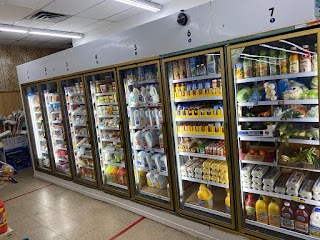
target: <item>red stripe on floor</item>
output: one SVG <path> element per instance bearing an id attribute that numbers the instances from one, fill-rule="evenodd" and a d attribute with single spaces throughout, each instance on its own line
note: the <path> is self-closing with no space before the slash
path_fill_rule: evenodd
<path id="1" fill-rule="evenodd" d="M 137 221 L 133 223 L 123 230 L 108 240 L 113 240 L 117 238 L 129 230 L 140 222 L 146 218 L 143 216 L 142 217 L 137 220 Z"/>
<path id="2" fill-rule="evenodd" d="M 4 202 L 8 202 L 9 201 L 20 197 L 26 195 L 37 191 L 50 186 L 54 184 L 51 184 L 53 183 L 49 184 L 45 186 L 39 188 L 25 193 L 14 197 L 12 198 L 10 198 L 6 200 L 4 200 Z"/>

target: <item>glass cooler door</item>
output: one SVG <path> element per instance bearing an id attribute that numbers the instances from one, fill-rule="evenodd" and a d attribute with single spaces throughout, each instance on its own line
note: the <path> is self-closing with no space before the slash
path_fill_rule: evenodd
<path id="1" fill-rule="evenodd" d="M 318 37 L 314 30 L 307 33 L 302 32 L 244 44 L 228 47 L 231 80 L 230 92 L 235 94 L 230 107 L 234 111 L 231 116 L 235 122 L 233 131 L 235 157 L 238 161 L 239 198 L 243 231 L 259 232 L 259 237 L 267 238 L 267 234 L 284 239 L 294 238 L 303 239 L 320 239 L 318 223 L 316 219 L 320 218 L 320 199 L 319 195 L 320 185 L 319 137 L 318 62 Z"/>
<path id="2" fill-rule="evenodd" d="M 70 164 L 68 147 L 66 138 L 61 109 L 61 104 L 58 90 L 56 82 L 49 82 L 51 83 L 41 84 L 42 101 L 44 102 L 45 110 L 45 121 L 50 137 L 50 147 L 52 151 L 52 158 L 54 163 L 53 168 L 54 172 L 59 175 L 69 178 L 71 178 Z"/>
<path id="3" fill-rule="evenodd" d="M 30 86 L 23 88 L 23 92 L 26 108 L 26 113 L 28 117 L 28 121 L 29 129 L 30 134 L 29 134 L 33 155 L 35 166 L 37 170 L 52 171 L 51 167 L 50 156 L 48 146 L 48 142 L 45 130 L 42 109 L 42 103 L 40 100 L 39 94 L 38 85 L 33 85 L 35 86 Z"/>
<path id="4" fill-rule="evenodd" d="M 90 108 L 89 110 L 91 118 L 93 122 L 94 145 L 97 146 L 97 157 L 100 161 L 101 184 L 106 188 L 129 196 L 128 177 L 124 151 L 124 141 L 122 135 L 122 129 L 120 118 L 120 110 L 119 108 L 117 88 L 115 78 L 115 70 L 110 70 L 85 76 L 88 101 Z"/>
<path id="5" fill-rule="evenodd" d="M 84 85 L 83 81 L 81 77 L 77 77 L 70 79 L 61 81 L 60 85 L 62 96 L 62 100 L 64 108 L 64 115 L 67 121 L 68 135 L 71 136 L 71 154 L 74 161 L 75 169 L 75 179 L 82 183 L 93 186 L 97 186 L 96 167 L 94 155 L 92 151 L 92 147 L 89 127 L 88 122 L 87 111 L 85 99 Z"/>
<path id="6" fill-rule="evenodd" d="M 172 197 L 170 198 L 171 188 L 170 177 L 168 168 L 167 157 L 168 152 L 165 140 L 165 132 L 163 122 L 163 103 L 162 88 L 160 82 L 160 71 L 159 61 L 148 62 L 148 63 L 132 65 L 127 67 L 119 68 L 118 73 L 120 90 L 122 90 L 121 96 L 123 109 L 124 125 L 126 123 L 128 144 L 128 159 L 131 159 L 134 172 L 134 180 L 135 184 L 134 195 L 135 198 L 145 202 L 157 205 L 164 208 L 173 209 Z"/>
<path id="7" fill-rule="evenodd" d="M 167 115 L 171 119 L 172 155 L 175 162 L 175 169 L 179 211 L 190 216 L 209 222 L 213 222 L 230 227 L 233 222 L 231 218 L 230 206 L 232 210 L 230 190 L 231 186 L 230 168 L 231 164 L 228 157 L 229 152 L 225 142 L 227 136 L 225 120 L 226 116 L 225 87 L 223 52 L 222 48 L 214 50 L 202 52 L 171 58 L 164 60 L 165 78 L 169 99 L 168 104 L 170 108 Z"/>

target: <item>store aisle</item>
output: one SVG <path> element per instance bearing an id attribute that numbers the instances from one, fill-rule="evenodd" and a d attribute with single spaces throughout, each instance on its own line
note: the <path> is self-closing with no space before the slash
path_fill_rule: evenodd
<path id="1" fill-rule="evenodd" d="M 0 190 L 0 198 L 6 200 L 6 208 L 9 226 L 15 231 L 16 235 L 14 239 L 21 240 L 25 238 L 32 240 L 56 240 L 73 239 L 82 240 L 115 239 L 120 240 L 131 239 L 146 239 L 159 240 L 157 239 L 191 240 L 196 238 L 176 230 L 110 204 L 99 201 L 38 179 L 32 177 L 32 173 L 31 169 L 25 169 L 17 175 L 18 184 L 12 184 L 5 187 Z"/>

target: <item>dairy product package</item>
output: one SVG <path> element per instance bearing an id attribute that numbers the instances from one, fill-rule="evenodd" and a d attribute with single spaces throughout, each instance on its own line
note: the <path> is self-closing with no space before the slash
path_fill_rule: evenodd
<path id="1" fill-rule="evenodd" d="M 220 179 L 219 177 L 215 177 L 211 176 L 210 180 L 214 182 L 215 182 L 219 183 Z"/>
<path id="2" fill-rule="evenodd" d="M 258 166 L 255 166 L 251 173 L 252 176 L 258 178 L 262 178 L 267 172 L 269 168 L 269 166 L 262 166 L 256 165 Z"/>
<path id="3" fill-rule="evenodd" d="M 211 168 L 211 164 L 216 160 L 210 159 L 208 159 L 204 161 L 202 165 L 204 167 L 202 168 L 210 169 Z"/>
<path id="4" fill-rule="evenodd" d="M 242 183 L 243 182 L 250 182 L 251 183 L 252 182 L 251 177 L 247 177 L 241 176 Z"/>
<path id="5" fill-rule="evenodd" d="M 196 162 L 195 161 L 195 160 L 192 159 L 190 160 L 189 161 L 182 165 L 181 165 L 180 169 L 181 173 L 182 176 L 186 177 L 188 176 L 187 172 L 187 168 Z"/>
<path id="6" fill-rule="evenodd" d="M 195 163 L 194 163 L 187 167 L 187 176 L 193 178 L 194 178 L 195 168 L 200 164 L 197 162 Z"/>
<path id="7" fill-rule="evenodd" d="M 313 195 L 313 199 L 318 200 L 316 201 L 320 201 L 320 192 L 314 192 Z"/>
<path id="8" fill-rule="evenodd" d="M 284 177 L 280 177 L 280 178 L 276 184 L 275 187 L 274 191 L 277 193 L 281 194 L 285 194 L 286 192 L 286 185 L 287 177 L 283 176 Z"/>
<path id="9" fill-rule="evenodd" d="M 273 192 L 274 190 L 274 185 L 269 185 L 263 184 L 263 189 L 264 191 Z"/>
<path id="10" fill-rule="evenodd" d="M 287 195 L 294 196 L 298 196 L 299 194 L 299 193 L 298 189 L 292 188 L 287 188 L 286 191 Z"/>
<path id="11" fill-rule="evenodd" d="M 259 177 L 254 177 L 253 175 L 252 180 L 252 182 L 256 183 L 261 184 L 263 183 L 263 179 Z"/>
<path id="12" fill-rule="evenodd" d="M 242 184 L 243 188 L 246 188 L 251 189 L 252 188 L 252 184 L 248 184 L 246 183 L 244 184 L 245 183 Z"/>
<path id="13" fill-rule="evenodd" d="M 262 182 L 261 184 L 257 183 L 255 183 L 253 182 L 251 186 L 252 188 L 258 190 L 262 190 Z"/>
<path id="14" fill-rule="evenodd" d="M 210 181 L 211 177 L 211 175 L 206 175 L 208 174 L 202 176 L 203 180 Z"/>
<path id="15" fill-rule="evenodd" d="M 313 187 L 312 190 L 314 192 L 320 192 L 320 176 L 315 182 Z"/>
<path id="16" fill-rule="evenodd" d="M 224 184 L 228 184 L 229 182 L 228 178 L 224 177 L 220 177 L 220 183 Z"/>
<path id="17" fill-rule="evenodd" d="M 299 195 L 304 198 L 311 199 L 312 199 L 312 188 L 314 184 L 314 181 L 312 180 L 306 179 L 302 185 L 299 191 Z"/>
<path id="18" fill-rule="evenodd" d="M 279 178 L 281 174 L 280 170 L 277 168 L 276 167 L 272 167 L 267 173 L 263 179 L 263 183 L 266 185 L 274 185 Z"/>
<path id="19" fill-rule="evenodd" d="M 211 170 L 214 170 L 218 172 L 219 171 L 220 167 L 224 162 L 225 161 L 215 160 L 211 165 Z"/>
<path id="20" fill-rule="evenodd" d="M 228 173 L 228 169 L 227 162 L 223 162 L 220 166 L 220 167 L 219 171 L 224 173 Z"/>
<path id="21" fill-rule="evenodd" d="M 228 178 L 228 173 L 224 172 L 219 172 L 219 177 Z"/>
<path id="22" fill-rule="evenodd" d="M 241 176 L 246 177 L 251 177 L 251 173 L 255 165 L 251 164 L 248 164 L 244 166 L 241 170 Z"/>
<path id="23" fill-rule="evenodd" d="M 298 190 L 300 187 L 305 178 L 305 174 L 303 172 L 299 171 L 296 171 L 292 173 L 290 177 L 286 183 L 287 188 L 291 188 L 296 189 Z"/>
<path id="24" fill-rule="evenodd" d="M 211 170 L 211 176 L 215 177 L 219 177 L 219 172 L 214 170 Z"/>
<path id="25" fill-rule="evenodd" d="M 201 164 L 199 165 L 195 168 L 195 178 L 200 179 L 202 179 L 203 169 Z"/>
<path id="26" fill-rule="evenodd" d="M 198 179 L 202 179 L 202 173 L 198 174 L 200 173 L 195 173 L 195 178 Z"/>
<path id="27" fill-rule="evenodd" d="M 211 170 L 207 168 L 203 168 L 205 169 L 202 169 L 203 175 L 210 175 L 211 174 Z"/>

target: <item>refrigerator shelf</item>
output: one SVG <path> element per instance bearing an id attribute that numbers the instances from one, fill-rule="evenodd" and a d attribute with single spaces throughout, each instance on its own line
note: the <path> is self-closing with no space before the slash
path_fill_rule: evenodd
<path id="1" fill-rule="evenodd" d="M 290 139 L 290 138 L 286 140 L 279 140 L 275 137 L 264 137 L 254 136 L 250 136 L 242 135 L 244 136 L 239 136 L 239 139 L 242 141 L 250 141 L 267 142 L 284 143 L 284 142 L 300 144 L 313 145 L 320 145 L 320 141 L 318 140 L 297 139 Z"/>
<path id="2" fill-rule="evenodd" d="M 41 153 L 48 155 L 49 155 L 49 153 L 45 151 L 41 151 Z"/>
<path id="3" fill-rule="evenodd" d="M 287 165 L 279 163 L 278 164 L 277 166 L 285 168 L 287 168 L 299 170 L 314 172 L 320 172 L 320 169 L 314 169 L 310 168 L 298 167 Z"/>
<path id="4" fill-rule="evenodd" d="M 82 158 L 93 159 L 93 157 L 88 155 L 80 155 L 77 157 Z"/>
<path id="5" fill-rule="evenodd" d="M 198 138 L 202 138 L 213 139 L 224 140 L 224 136 L 206 135 L 208 134 L 178 134 L 178 137 L 187 137 Z"/>
<path id="6" fill-rule="evenodd" d="M 147 103 L 145 104 L 130 104 L 129 106 L 132 108 L 147 107 L 158 107 L 162 105 L 159 103 Z"/>
<path id="7" fill-rule="evenodd" d="M 38 141 L 42 142 L 46 142 L 46 140 L 45 139 L 41 139 Z"/>
<path id="8" fill-rule="evenodd" d="M 202 183 L 218 187 L 227 188 L 229 188 L 228 184 L 224 184 L 210 181 L 199 179 L 187 177 L 182 176 L 182 178 L 181 176 L 182 180 L 193 182 Z"/>
<path id="9" fill-rule="evenodd" d="M 207 101 L 218 100 L 223 100 L 223 97 L 221 96 L 208 96 L 204 97 L 191 98 L 179 99 L 175 99 L 174 101 L 175 103 L 184 102 L 189 102 L 200 101 L 204 101 L 209 100 Z"/>
<path id="10" fill-rule="evenodd" d="M 66 139 L 62 138 L 52 138 L 56 141 L 64 141 Z"/>
<path id="11" fill-rule="evenodd" d="M 309 77 L 311 77 L 318 76 L 318 75 L 317 71 L 313 72 L 304 72 L 288 74 L 275 75 L 259 77 L 255 77 L 243 79 L 236 80 L 237 85 L 238 84 L 242 83 L 246 83 L 262 81 L 274 80 L 283 79 Z"/>
<path id="12" fill-rule="evenodd" d="M 61 124 L 62 122 L 63 121 L 56 120 L 51 122 L 54 124 Z"/>
<path id="13" fill-rule="evenodd" d="M 77 124 L 74 124 L 74 127 L 86 127 L 88 125 L 84 124 L 79 124 L 81 123 Z"/>
<path id="14" fill-rule="evenodd" d="M 71 93 L 73 94 L 67 93 L 69 94 L 65 94 L 68 95 L 69 97 L 80 96 L 84 96 L 84 93 Z"/>
<path id="15" fill-rule="evenodd" d="M 275 162 L 262 162 L 258 161 L 244 160 L 240 160 L 240 163 L 253 164 L 260 165 L 273 166 L 277 166 L 277 163 Z"/>
<path id="16" fill-rule="evenodd" d="M 57 145 L 55 149 L 58 150 L 62 150 L 67 151 L 67 148 L 65 147 L 59 147 Z"/>
<path id="17" fill-rule="evenodd" d="M 187 82 L 200 80 L 209 79 L 221 78 L 221 74 L 210 74 L 208 75 L 198 76 L 194 77 L 184 78 L 171 81 L 175 84 L 176 83 Z"/>
<path id="18" fill-rule="evenodd" d="M 183 204 L 187 207 L 202 211 L 210 213 L 224 217 L 231 219 L 231 215 L 230 214 L 215 210 L 203 207 L 193 204 L 189 203 L 187 203 Z"/>
<path id="19" fill-rule="evenodd" d="M 120 130 L 119 127 L 100 127 L 101 130 L 114 130 L 119 131 Z"/>
<path id="20" fill-rule="evenodd" d="M 108 161 L 103 161 L 104 164 L 109 165 L 121 167 L 123 167 L 124 169 L 125 165 L 124 163 L 116 163 Z"/>
<path id="21" fill-rule="evenodd" d="M 53 111 L 51 112 L 49 113 L 51 114 L 60 114 L 60 111 Z"/>
<path id="22" fill-rule="evenodd" d="M 45 130 L 41 129 L 37 129 L 38 132 L 43 132 Z"/>
<path id="23" fill-rule="evenodd" d="M 318 99 L 309 99 L 305 100 L 283 100 L 267 101 L 251 102 L 241 103 L 237 103 L 238 106 L 243 107 L 252 107 L 257 106 L 274 105 L 291 105 L 302 104 L 318 105 L 319 102 Z"/>
<path id="24" fill-rule="evenodd" d="M 121 139 L 101 139 L 101 141 L 108 142 L 116 142 L 117 143 L 121 142 Z"/>
<path id="25" fill-rule="evenodd" d="M 224 120 L 224 118 L 176 118 L 175 121 L 178 122 L 223 122 Z"/>
<path id="26" fill-rule="evenodd" d="M 41 114 L 42 112 L 41 111 L 37 111 L 37 112 L 34 113 L 36 114 Z"/>
<path id="27" fill-rule="evenodd" d="M 240 117 L 238 120 L 238 122 L 310 122 L 314 123 L 319 122 L 319 118 L 313 117 L 294 118 L 290 118 L 284 119 L 273 117 Z"/>
<path id="28" fill-rule="evenodd" d="M 320 141 L 318 140 L 314 140 L 298 139 L 290 139 L 290 138 L 286 140 L 279 140 L 276 142 L 282 142 L 282 143 L 286 142 L 291 143 L 301 144 L 312 145 L 316 145 L 316 146 L 320 145 Z"/>
<path id="29" fill-rule="evenodd" d="M 124 189 L 126 189 L 127 191 L 128 187 L 126 186 L 111 182 L 106 182 L 107 185 L 109 185 Z"/>
<path id="30" fill-rule="evenodd" d="M 118 115 L 101 115 L 97 117 L 101 118 L 110 118 L 121 117 Z"/>
<path id="31" fill-rule="evenodd" d="M 115 92 L 106 92 L 104 93 L 96 93 L 96 96 L 103 96 L 114 95 L 117 93 Z"/>
<path id="32" fill-rule="evenodd" d="M 133 126 L 129 128 L 135 130 L 150 129 L 160 130 L 162 129 L 156 126 L 139 126 L 141 127 L 137 126 Z"/>
<path id="33" fill-rule="evenodd" d="M 82 102 L 72 102 L 68 104 L 72 106 L 75 105 L 83 105 L 86 103 Z"/>
<path id="34" fill-rule="evenodd" d="M 42 121 L 44 120 L 38 120 L 35 122 L 40 123 L 44 122 Z"/>
<path id="35" fill-rule="evenodd" d="M 128 82 L 127 84 L 128 86 L 133 85 L 149 84 L 152 83 L 159 83 L 158 79 L 151 79 L 149 80 L 141 80 L 133 82 Z"/>
<path id="36" fill-rule="evenodd" d="M 40 107 L 40 104 L 34 104 L 33 106 L 34 108 L 39 107 Z"/>
<path id="37" fill-rule="evenodd" d="M 187 152 L 179 152 L 179 155 L 182 156 L 198 157 L 201 158 L 213 159 L 218 160 L 224 160 L 225 162 L 226 158 L 225 156 L 212 155 L 206 154 L 195 153 Z"/>
<path id="38" fill-rule="evenodd" d="M 97 103 L 97 106 L 105 106 L 114 105 L 118 105 L 118 103 L 116 102 L 107 102 L 103 103 Z"/>
<path id="39" fill-rule="evenodd" d="M 58 104 L 60 104 L 60 102 L 56 102 L 58 101 L 54 102 L 48 102 L 49 105 Z"/>
<path id="40" fill-rule="evenodd" d="M 88 115 L 84 112 L 70 112 L 72 115 L 77 116 L 85 116 Z"/>
<path id="41" fill-rule="evenodd" d="M 168 176 L 168 173 L 167 172 L 159 171 L 154 169 L 150 169 L 145 167 L 138 167 L 138 171 L 149 172 L 157 173 L 164 176 Z"/>
<path id="42" fill-rule="evenodd" d="M 165 195 L 167 195 L 167 191 L 166 189 L 162 190 L 157 188 L 154 188 L 146 186 L 147 187 L 143 187 L 140 191 L 140 193 L 148 196 L 160 199 L 166 201 L 170 201 L 170 199 Z"/>
<path id="43" fill-rule="evenodd" d="M 299 197 L 291 196 L 283 194 L 279 194 L 279 193 L 265 191 L 261 190 L 257 190 L 253 189 L 243 188 L 243 191 L 247 193 L 251 193 L 255 194 L 264 195 L 272 197 L 279 198 L 287 200 L 291 200 L 292 201 L 304 203 L 316 206 L 318 206 L 319 202 L 320 201 L 314 200 L 312 200 Z"/>
<path id="44" fill-rule="evenodd" d="M 300 238 L 300 239 L 311 240 L 320 240 L 318 239 L 320 238 L 309 235 L 301 234 L 297 232 L 288 230 L 283 228 L 280 228 L 265 224 L 258 222 L 253 220 L 245 219 L 245 222 L 248 224 L 267 229 L 278 232 Z"/>
<path id="45" fill-rule="evenodd" d="M 78 147 L 91 148 L 91 145 L 89 144 L 77 144 L 77 148 Z"/>
<path id="46" fill-rule="evenodd" d="M 135 146 L 135 150 L 141 150 L 153 152 L 164 153 L 164 149 L 156 148 L 143 147 L 139 147 Z"/>
<path id="47" fill-rule="evenodd" d="M 264 137 L 254 136 L 250 136 L 242 135 L 244 136 L 239 136 L 239 139 L 242 141 L 251 141 L 266 142 L 275 142 L 276 140 L 276 138 L 274 137 Z"/>
<path id="48" fill-rule="evenodd" d="M 86 134 L 76 134 L 73 136 L 78 137 L 90 137 Z"/>
<path id="49" fill-rule="evenodd" d="M 110 153 L 123 154 L 123 151 L 119 150 L 111 150 L 105 149 L 101 151 L 104 153 Z"/>

